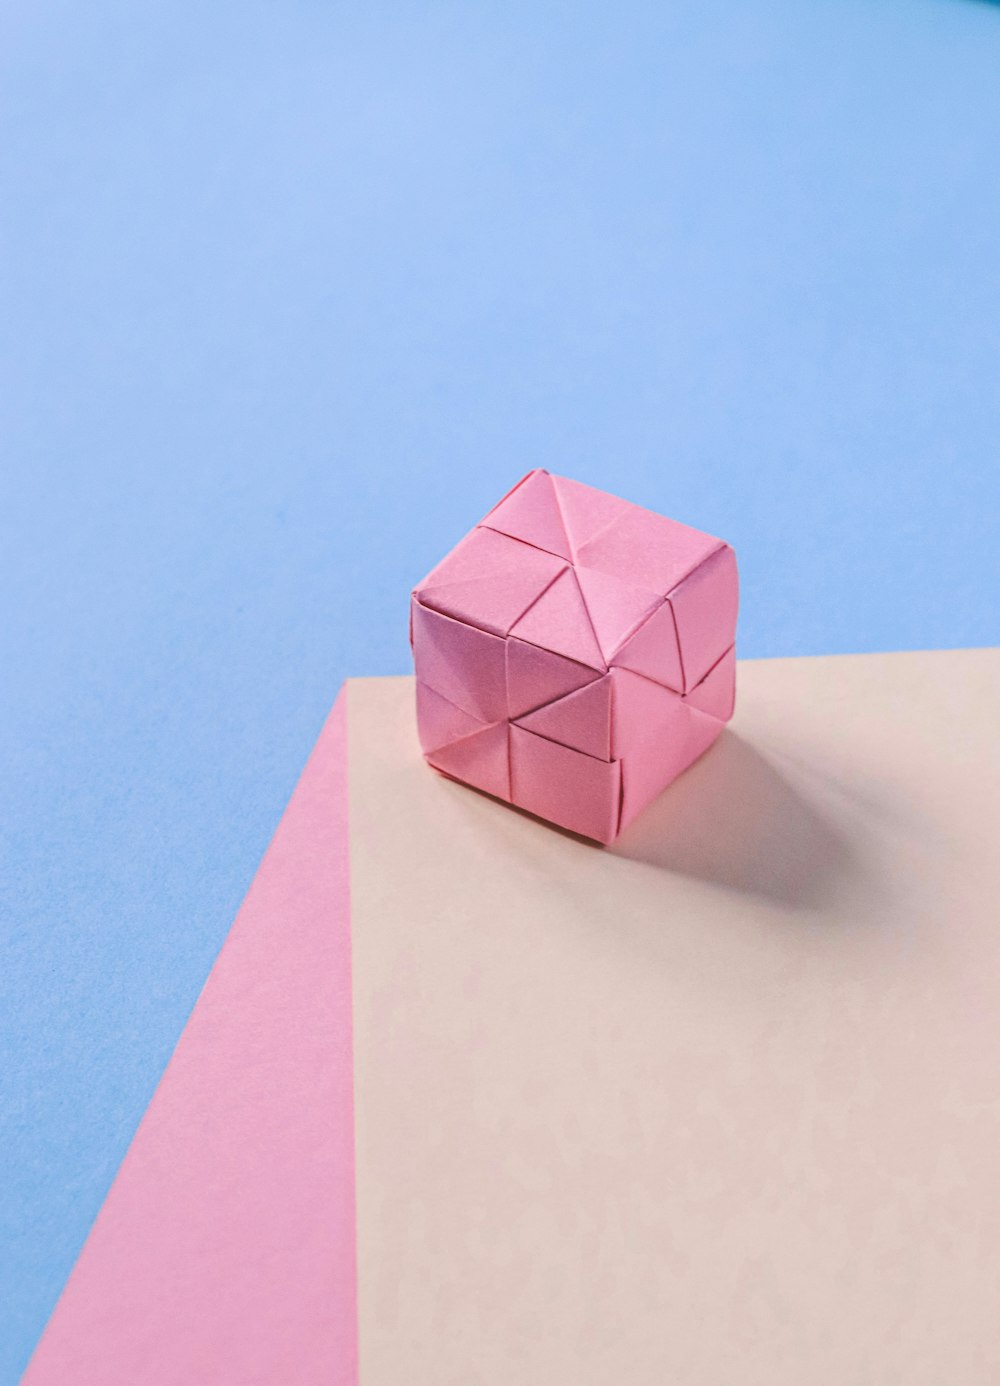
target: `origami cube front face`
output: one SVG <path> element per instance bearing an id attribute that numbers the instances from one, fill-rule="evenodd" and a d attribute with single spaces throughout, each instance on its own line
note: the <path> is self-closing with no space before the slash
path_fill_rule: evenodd
<path id="1" fill-rule="evenodd" d="M 413 591 L 410 631 L 417 679 L 418 730 L 425 757 L 439 771 L 573 831 L 607 844 L 666 786 L 712 744 L 733 712 L 738 588 L 735 554 L 725 542 L 579 483 L 538 470 L 530 472 Z"/>

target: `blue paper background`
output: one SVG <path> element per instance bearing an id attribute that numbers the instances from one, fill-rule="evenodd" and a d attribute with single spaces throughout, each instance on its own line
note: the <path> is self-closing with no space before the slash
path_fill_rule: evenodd
<path id="1" fill-rule="evenodd" d="M 619 5 L 530 0 L 502 4 L 8 0 L 0 20 L 0 216 L 3 230 L 0 699 L 3 965 L 0 971 L 0 1380 L 15 1380 L 53 1305 L 344 675 L 405 671 L 407 588 L 528 467 L 546 464 L 728 537 L 739 550 L 743 576 L 742 654 L 769 655 L 997 643 L 1000 314 L 1000 8 L 967 0 L 629 0 Z"/>

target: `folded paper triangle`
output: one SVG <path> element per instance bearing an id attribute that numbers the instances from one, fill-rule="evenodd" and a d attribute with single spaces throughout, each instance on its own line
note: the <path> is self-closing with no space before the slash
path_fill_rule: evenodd
<path id="1" fill-rule="evenodd" d="M 499 637 L 430 609 L 415 600 L 411 607 L 413 648 L 423 682 L 441 696 L 484 724 L 490 724 L 506 717 L 506 658 L 505 641 Z"/>
<path id="2" fill-rule="evenodd" d="M 674 614 L 668 602 L 664 601 L 623 645 L 614 656 L 615 665 L 646 677 L 668 688 L 682 692 L 684 687 L 684 676 Z"/>
<path id="3" fill-rule="evenodd" d="M 512 798 L 517 805 L 565 829 L 604 843 L 612 842 L 618 830 L 621 776 L 621 764 L 598 759 L 535 734 L 518 725 L 510 725 L 510 755 Z"/>
<path id="4" fill-rule="evenodd" d="M 540 708 L 519 720 L 518 725 L 556 742 L 602 760 L 611 759 L 611 709 L 612 679 L 609 673 L 585 687 Z"/>
<path id="5" fill-rule="evenodd" d="M 552 477 L 542 469 L 528 474 L 489 514 L 483 522 L 485 526 L 547 551 L 569 561 L 572 555 L 562 516 L 553 488 Z"/>
<path id="6" fill-rule="evenodd" d="M 629 506 L 607 527 L 580 548 L 576 560 L 582 565 L 611 573 L 664 596 L 721 545 L 721 541 L 707 534 L 635 506 Z"/>
<path id="7" fill-rule="evenodd" d="M 460 740 L 438 748 L 428 755 L 428 762 L 437 769 L 450 776 L 503 800 L 510 801 L 510 789 L 507 722 L 502 722 L 473 733 Z"/>
<path id="8" fill-rule="evenodd" d="M 697 685 L 734 639 L 737 616 L 738 590 L 735 554 L 727 544 L 714 553 L 668 595 L 675 616 L 687 691 Z"/>
<path id="9" fill-rule="evenodd" d="M 456 619 L 479 627 L 503 637 L 565 566 L 561 558 L 485 529 L 476 529 L 467 541 L 472 552 L 482 546 L 488 550 L 482 568 L 470 573 L 468 569 L 468 552 L 463 552 L 458 570 L 462 575 L 455 578 L 445 562 L 433 578 L 422 584 L 417 593 L 421 603 Z"/>
<path id="10" fill-rule="evenodd" d="M 724 722 L 728 721 L 733 714 L 735 698 L 735 648 L 731 647 L 702 680 L 684 699 L 687 704 Z"/>
<path id="11" fill-rule="evenodd" d="M 567 567 L 511 630 L 512 634 L 602 672 L 607 668 L 593 628 L 574 570 Z"/>
<path id="12" fill-rule="evenodd" d="M 421 589 L 420 599 L 423 604 L 455 619 L 502 637 L 506 635 L 519 618 L 540 595 L 550 579 L 539 580 L 536 574 L 526 571 L 509 570 L 504 572 L 445 586 Z"/>
<path id="13" fill-rule="evenodd" d="M 630 508 L 628 503 L 615 496 L 569 478 L 554 475 L 551 479 L 572 549 L 573 562 L 577 561 L 581 548 Z"/>
<path id="14" fill-rule="evenodd" d="M 605 660 L 608 664 L 620 646 L 664 600 L 658 594 L 631 585 L 614 576 L 592 569 L 578 567 L 575 572 L 594 630 Z"/>
<path id="15" fill-rule="evenodd" d="M 616 712 L 613 728 L 612 754 L 623 763 L 622 827 L 626 826 L 657 793 L 696 759 L 721 732 L 722 724 L 712 719 L 712 735 L 695 751 L 691 733 L 692 710 L 687 707 L 680 695 L 644 677 L 627 670 L 617 668 L 612 671 Z"/>
<path id="16" fill-rule="evenodd" d="M 600 676 L 597 670 L 512 636 L 507 641 L 507 699 L 509 717 L 516 718 L 588 684 Z"/>
<path id="17" fill-rule="evenodd" d="M 527 547 L 510 536 L 480 526 L 465 535 L 451 551 L 439 562 L 416 588 L 418 594 L 430 589 L 490 575 L 516 566 L 520 558 L 525 556 Z"/>
<path id="18" fill-rule="evenodd" d="M 486 724 L 441 696 L 422 681 L 416 681 L 416 696 L 418 719 L 422 750 L 427 754 L 482 729 Z"/>
<path id="19" fill-rule="evenodd" d="M 688 715 L 687 739 L 684 757 L 685 766 L 692 764 L 714 744 L 723 729 L 725 724 L 717 718 L 688 703 L 685 698 L 684 702 Z"/>

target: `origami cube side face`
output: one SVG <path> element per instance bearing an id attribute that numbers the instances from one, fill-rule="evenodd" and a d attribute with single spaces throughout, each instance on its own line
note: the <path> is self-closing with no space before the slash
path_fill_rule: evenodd
<path id="1" fill-rule="evenodd" d="M 735 554 L 724 542 L 577 482 L 534 470 L 517 485 L 414 591 L 411 604 L 411 636 L 417 679 L 418 731 L 426 760 L 442 772 L 575 832 L 606 844 L 713 742 L 732 713 L 735 687 L 734 645 L 738 600 Z"/>

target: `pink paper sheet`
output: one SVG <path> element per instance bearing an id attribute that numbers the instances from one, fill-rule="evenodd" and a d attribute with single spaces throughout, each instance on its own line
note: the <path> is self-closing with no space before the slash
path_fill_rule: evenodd
<path id="1" fill-rule="evenodd" d="M 307 764 L 280 825 L 23 1380 L 26 1386 L 234 1386 L 357 1382 L 349 889 L 346 766 L 346 703 L 341 694 Z"/>

